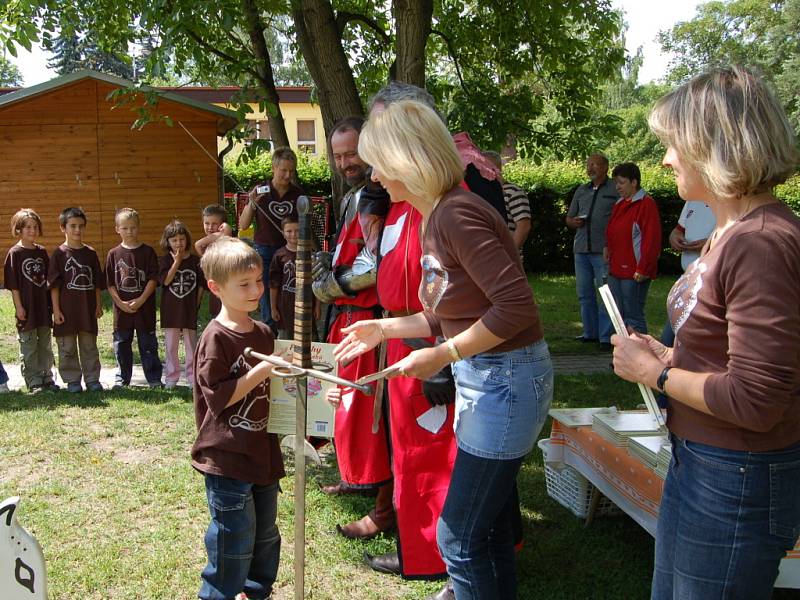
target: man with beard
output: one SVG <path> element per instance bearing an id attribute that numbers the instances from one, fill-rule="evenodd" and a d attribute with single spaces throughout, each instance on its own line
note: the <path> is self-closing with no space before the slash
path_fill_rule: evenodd
<path id="1" fill-rule="evenodd" d="M 337 122 L 330 135 L 330 150 L 337 170 L 350 187 L 340 206 L 335 252 L 315 254 L 313 269 L 313 290 L 318 299 L 331 304 L 330 327 L 327 342 L 336 344 L 342 339 L 341 329 L 359 320 L 376 318 L 380 313 L 376 289 L 376 250 L 379 236 L 388 208 L 388 194 L 378 185 L 368 183 L 367 166 L 360 158 L 357 151 L 359 133 L 364 121 L 362 117 L 350 117 Z M 389 460 L 388 432 L 385 421 L 381 419 L 377 433 L 372 433 L 374 397 L 351 389 L 343 389 L 335 416 L 334 440 L 341 480 L 337 485 L 323 487 L 323 493 L 330 494 L 377 492 L 376 507 L 360 520 L 336 528 L 343 536 L 353 539 L 369 539 L 395 526 L 395 516 L 392 501 L 393 486 Z M 375 372 L 378 368 L 378 358 L 375 352 L 370 352 L 339 368 L 339 376 L 352 380 Z"/>

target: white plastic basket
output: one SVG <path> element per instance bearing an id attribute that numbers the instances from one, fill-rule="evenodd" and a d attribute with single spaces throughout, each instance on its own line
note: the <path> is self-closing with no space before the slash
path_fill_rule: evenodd
<path id="1" fill-rule="evenodd" d="M 580 518 L 586 518 L 588 514 L 592 495 L 594 488 L 593 484 L 571 466 L 564 464 L 558 467 L 554 466 L 555 463 L 548 463 L 548 454 L 551 450 L 551 443 L 550 439 L 545 438 L 538 441 L 538 447 L 543 451 L 546 483 L 546 489 L 549 496 Z M 596 515 L 608 515 L 619 514 L 619 510 L 614 503 L 603 495 L 598 504 Z"/>

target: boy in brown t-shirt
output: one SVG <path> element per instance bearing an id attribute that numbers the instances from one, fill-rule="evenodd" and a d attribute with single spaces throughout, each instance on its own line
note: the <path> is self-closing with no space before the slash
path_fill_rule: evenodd
<path id="1" fill-rule="evenodd" d="M 129 386 L 132 374 L 133 358 L 131 346 L 135 331 L 145 377 L 150 387 L 161 387 L 162 364 L 159 358 L 156 333 L 156 306 L 154 292 L 158 283 L 158 259 L 153 248 L 140 242 L 138 237 L 139 219 L 138 212 L 131 208 L 122 208 L 115 214 L 115 229 L 121 238 L 121 244 L 109 251 L 106 260 L 105 272 L 107 287 L 114 303 L 114 321 L 113 342 L 118 368 L 115 378 L 115 388 Z"/>
<path id="2" fill-rule="evenodd" d="M 217 204 L 212 204 L 205 207 L 202 212 L 202 222 L 205 236 L 195 242 L 195 251 L 202 257 L 207 247 L 216 241 L 222 236 L 232 236 L 232 227 L 226 221 L 228 215 L 224 206 Z M 208 311 L 209 309 L 209 318 L 215 317 L 219 312 L 221 305 L 219 298 L 213 294 L 209 294 Z"/>
<path id="3" fill-rule="evenodd" d="M 21 209 L 12 216 L 11 231 L 19 240 L 7 253 L 4 266 L 4 286 L 12 292 L 16 315 L 16 321 L 21 358 L 21 370 L 29 392 L 56 391 L 60 388 L 53 382 L 52 369 L 54 360 L 51 343 L 51 310 L 47 288 L 48 256 L 44 248 L 34 241 L 42 234 L 42 223 L 37 213 L 31 209 Z"/>
<path id="4" fill-rule="evenodd" d="M 264 291 L 262 263 L 258 254 L 244 242 L 223 236 L 206 251 L 200 262 L 210 291 L 221 300 L 221 311 L 204 330 L 195 354 L 194 407 L 198 434 L 191 451 L 193 467 L 204 474 L 211 521 L 205 539 L 209 561 L 201 574 L 202 582 L 199 599 L 233 598 L 242 592 L 253 598 L 269 598 L 277 575 L 281 538 L 276 524 L 278 481 L 285 475 L 276 434 L 267 433 L 270 364 L 243 356 L 245 348 L 250 347 L 261 353 L 272 354 L 275 342 L 269 327 L 250 318 L 249 313 L 256 309 Z"/>
<path id="5" fill-rule="evenodd" d="M 56 338 L 59 357 L 59 372 L 70 393 L 83 392 L 82 377 L 89 391 L 102 391 L 103 387 L 99 380 L 101 367 L 97 346 L 98 320 L 102 315 L 100 292 L 105 283 L 97 254 L 93 248 L 83 243 L 83 235 L 87 222 L 86 216 L 82 208 L 70 207 L 63 210 L 59 216 L 60 229 L 65 235 L 65 242 L 54 250 L 49 264 L 48 279 L 53 309 L 54 324 L 53 333 Z"/>

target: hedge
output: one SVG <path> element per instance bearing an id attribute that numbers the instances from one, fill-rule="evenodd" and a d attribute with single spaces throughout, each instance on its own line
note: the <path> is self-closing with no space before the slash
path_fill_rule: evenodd
<path id="1" fill-rule="evenodd" d="M 573 235 L 564 222 L 564 216 L 576 187 L 587 181 L 584 164 L 576 162 L 545 162 L 537 164 L 532 161 L 520 159 L 509 163 L 504 168 L 504 177 L 528 192 L 533 219 L 533 228 L 524 250 L 526 268 L 532 272 L 548 272 L 561 273 L 573 271 L 572 243 Z M 671 170 L 657 165 L 640 165 L 642 176 L 642 186 L 657 202 L 661 216 L 665 249 L 659 261 L 659 271 L 663 273 L 680 273 L 679 255 L 667 247 L 667 238 L 677 221 L 684 202 L 678 195 L 674 177 Z M 330 170 L 325 158 L 299 154 L 298 178 L 303 188 L 313 195 L 328 195 L 330 191 Z M 271 176 L 270 156 L 263 154 L 247 163 L 235 164 L 226 161 L 226 190 L 236 189 L 230 181 L 231 176 L 247 190 L 257 182 Z M 776 195 L 790 206 L 800 216 L 800 175 L 796 175 L 775 189 Z"/>

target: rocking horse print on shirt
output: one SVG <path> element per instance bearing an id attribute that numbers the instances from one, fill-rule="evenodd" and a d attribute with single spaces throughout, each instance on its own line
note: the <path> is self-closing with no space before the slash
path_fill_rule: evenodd
<path id="1" fill-rule="evenodd" d="M 41 256 L 36 258 L 26 258 L 22 263 L 22 272 L 24 277 L 29 281 L 39 287 L 43 287 L 46 283 L 46 272 L 44 260 Z"/>
<path id="2" fill-rule="evenodd" d="M 268 418 L 265 417 L 257 421 L 250 419 L 249 414 L 257 402 L 268 402 L 268 385 L 266 380 L 259 383 L 240 403 L 240 407 L 236 414 L 232 415 L 229 419 L 229 424 L 231 428 L 239 428 L 254 432 L 264 430 L 267 426 Z M 242 354 L 238 358 L 231 367 L 230 372 L 237 376 L 242 372 L 250 371 L 251 367 Z"/>
<path id="3" fill-rule="evenodd" d="M 115 269 L 115 276 L 118 290 L 130 293 L 143 293 L 146 276 L 145 271 L 137 268 L 128 266 L 124 260 L 121 259 L 117 261 Z"/>
<path id="4" fill-rule="evenodd" d="M 3 600 L 45 600 L 47 596 L 47 587 L 44 557 L 41 548 L 36 539 L 27 532 L 17 521 L 15 513 L 19 503 L 19 497 L 11 497 L 0 503 L 0 588 Z"/>
<path id="5" fill-rule="evenodd" d="M 181 299 L 187 296 L 196 288 L 197 278 L 195 271 L 188 269 L 183 269 L 176 272 L 174 277 L 168 287 L 171 293 L 178 298 Z"/>
<path id="6" fill-rule="evenodd" d="M 93 276 L 92 268 L 81 264 L 73 257 L 69 257 L 65 264 L 64 269 L 70 273 L 70 279 L 65 286 L 69 289 L 85 291 L 94 289 Z"/>
<path id="7" fill-rule="evenodd" d="M 292 294 L 296 293 L 296 267 L 294 261 L 288 261 L 283 265 L 284 281 L 282 290 Z"/>

